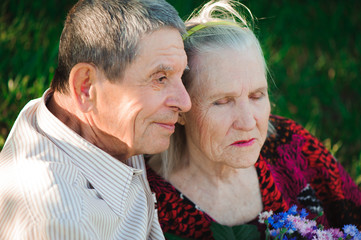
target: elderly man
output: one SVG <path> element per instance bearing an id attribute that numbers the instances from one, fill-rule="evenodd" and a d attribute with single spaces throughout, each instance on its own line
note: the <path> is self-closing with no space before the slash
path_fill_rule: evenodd
<path id="1" fill-rule="evenodd" d="M 144 160 L 141 154 L 161 152 L 167 148 L 179 113 L 190 110 L 190 100 L 180 78 L 187 64 L 181 35 L 184 31 L 184 26 L 176 11 L 164 0 L 84 0 L 77 3 L 68 14 L 60 40 L 58 66 L 50 89 L 45 92 L 42 98 L 30 101 L 20 113 L 0 155 L 0 239 L 164 239 L 158 221 L 153 196 L 150 191 L 144 171 Z"/>

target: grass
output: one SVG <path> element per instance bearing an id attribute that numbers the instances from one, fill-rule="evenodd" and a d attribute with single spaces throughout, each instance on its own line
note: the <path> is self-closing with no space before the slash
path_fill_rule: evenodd
<path id="1" fill-rule="evenodd" d="M 260 39 L 275 84 L 272 88 L 273 113 L 292 118 L 302 124 L 323 142 L 343 165 L 357 183 L 361 187 L 361 132 L 358 128 L 361 124 L 361 109 L 359 105 L 361 98 L 361 65 L 360 61 L 361 57 L 361 16 L 358 12 L 361 6 L 361 2 L 356 0 L 342 1 L 333 0 L 329 1 L 322 0 L 288 1 L 246 0 L 242 2 L 249 7 L 253 13 L 258 18 L 256 32 Z M 70 0 L 42 1 L 38 0 L 28 1 L 21 0 L 17 1 L 3 0 L 0 5 L 0 82 L 0 150 L 21 108 L 31 99 L 39 97 L 49 85 L 56 67 L 57 47 L 66 13 L 75 2 Z M 183 19 L 204 1 L 197 0 L 169 0 L 178 10 Z"/>

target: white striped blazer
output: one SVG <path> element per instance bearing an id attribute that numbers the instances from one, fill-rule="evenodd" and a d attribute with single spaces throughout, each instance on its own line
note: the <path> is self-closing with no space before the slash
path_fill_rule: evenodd
<path id="1" fill-rule="evenodd" d="M 10 133 L 0 154 L 0 239 L 138 239 L 164 239 L 158 220 L 155 208 L 155 199 L 150 190 L 147 180 L 143 156 L 139 155 L 128 159 L 127 164 L 122 163 L 84 139 L 74 132 L 48 111 L 45 102 L 51 94 L 49 90 L 44 93 L 42 98 L 30 101 L 20 113 Z"/>

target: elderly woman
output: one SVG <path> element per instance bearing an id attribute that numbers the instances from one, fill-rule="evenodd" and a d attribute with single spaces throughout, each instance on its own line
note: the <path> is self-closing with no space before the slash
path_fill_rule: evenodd
<path id="1" fill-rule="evenodd" d="M 286 211 L 293 205 L 304 208 L 314 216 L 321 212 L 325 213 L 317 220 L 326 227 L 340 227 L 347 223 L 361 226 L 361 192 L 342 167 L 317 139 L 294 121 L 277 116 L 270 115 L 270 103 L 268 93 L 267 68 L 259 42 L 243 17 L 239 15 L 228 1 L 220 1 L 207 3 L 199 13 L 186 22 L 188 33 L 184 38 L 185 49 L 189 60 L 189 70 L 184 73 L 183 79 L 192 101 L 192 107 L 190 111 L 181 115 L 167 152 L 154 156 L 149 160 L 147 173 L 151 188 L 157 195 L 159 220 L 164 231 L 188 238 L 203 239 L 213 238 L 210 226 L 212 222 L 233 226 L 249 223 L 257 224 L 257 218 L 260 212 L 271 210 L 275 212 Z M 216 11 L 217 18 L 212 17 Z"/>

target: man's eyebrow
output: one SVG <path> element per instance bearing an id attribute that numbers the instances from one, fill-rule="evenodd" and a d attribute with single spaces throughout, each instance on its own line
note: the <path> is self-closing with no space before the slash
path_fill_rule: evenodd
<path id="1" fill-rule="evenodd" d="M 174 71 L 174 68 L 171 66 L 163 64 L 161 64 L 157 66 L 156 67 L 152 72 L 150 75 L 150 77 L 152 77 L 157 74 L 161 72 L 170 72 Z M 187 64 L 184 70 L 184 72 L 189 71 L 190 69 L 188 65 Z"/>
<path id="2" fill-rule="evenodd" d="M 157 66 L 152 72 L 151 76 L 160 72 L 166 72 L 173 71 L 173 67 L 168 65 L 161 64 Z"/>

